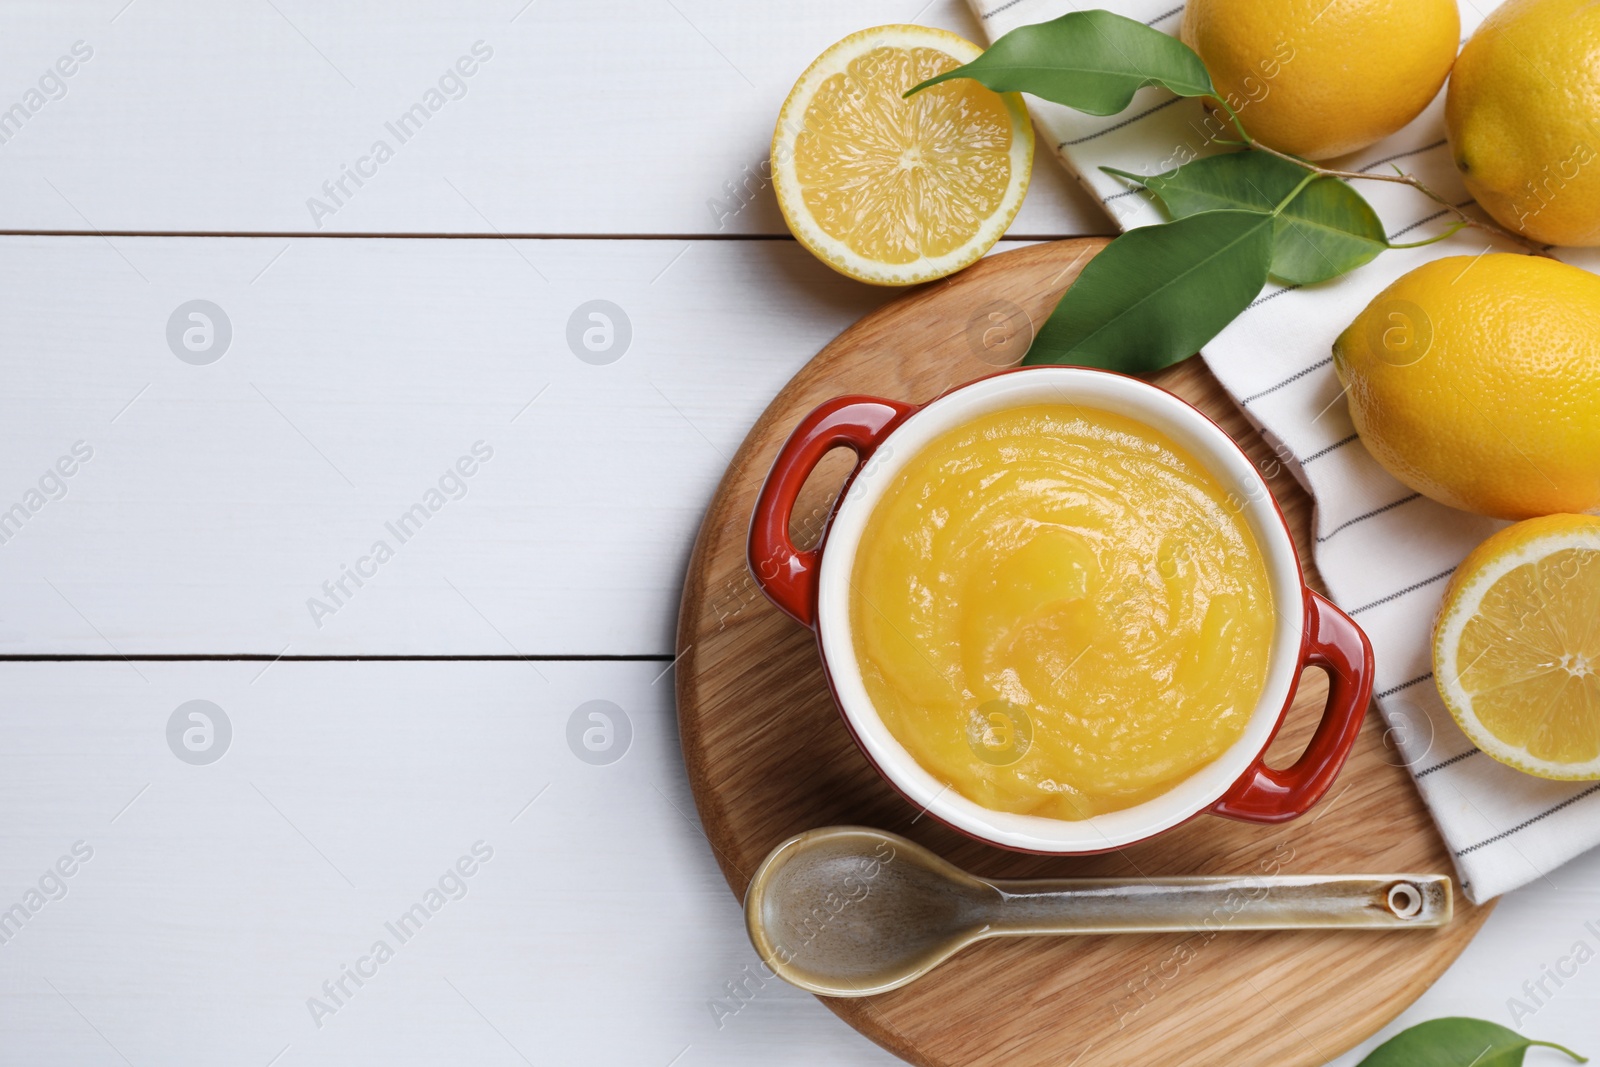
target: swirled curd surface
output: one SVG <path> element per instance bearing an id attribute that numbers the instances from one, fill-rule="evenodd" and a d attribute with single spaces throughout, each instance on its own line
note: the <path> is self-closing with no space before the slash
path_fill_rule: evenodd
<path id="1" fill-rule="evenodd" d="M 1008 409 L 962 425 L 934 440 L 899 473 L 868 519 L 853 566 L 851 604 L 853 639 L 868 693 L 891 732 L 929 772 L 984 808 L 1078 820 L 1135 805 L 1169 789 L 1226 750 L 1243 732 L 1264 685 L 1275 610 L 1264 560 L 1234 498 L 1188 453 L 1152 427 L 1110 412 L 1053 404 Z"/>

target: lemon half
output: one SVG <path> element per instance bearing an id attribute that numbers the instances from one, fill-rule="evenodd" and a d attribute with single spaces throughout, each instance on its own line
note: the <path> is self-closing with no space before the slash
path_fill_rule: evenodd
<path id="1" fill-rule="evenodd" d="M 905 285 L 943 277 L 976 261 L 999 239 L 1019 210 L 1028 184 L 1033 152 L 1033 133 L 1019 93 L 999 94 L 970 79 L 953 79 L 905 99 L 902 94 L 924 80 L 977 58 L 980 47 L 947 31 L 913 25 L 891 25 L 857 32 L 830 47 L 805 71 L 788 96 L 779 115 L 771 151 L 774 191 L 789 229 L 806 248 L 840 273 L 877 285 Z"/>
<path id="2" fill-rule="evenodd" d="M 1520 522 L 1493 535 L 1470 554 L 1453 575 L 1434 634 L 1435 679 L 1444 702 L 1473 743 L 1495 759 L 1529 773 L 1551 779 L 1600 779 L 1600 516 L 1554 515 Z"/>

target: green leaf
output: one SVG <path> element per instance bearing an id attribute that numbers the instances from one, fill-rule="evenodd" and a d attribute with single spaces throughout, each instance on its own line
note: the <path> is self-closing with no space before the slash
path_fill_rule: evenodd
<path id="1" fill-rule="evenodd" d="M 1336 277 L 1370 261 L 1389 246 L 1378 214 L 1346 181 L 1324 177 L 1307 185 L 1284 210 L 1275 229 L 1271 275 L 1291 284 L 1312 284 Z M 1306 175 L 1307 170 L 1287 160 L 1255 150 L 1199 159 L 1165 174 L 1146 177 L 1106 168 L 1108 172 L 1141 182 L 1155 192 L 1174 219 L 1205 211 L 1224 209 L 1272 211 Z"/>
<path id="2" fill-rule="evenodd" d="M 1309 184 L 1283 211 L 1275 242 L 1271 273 L 1284 281 L 1297 284 L 1312 284 L 1336 277 L 1371 261 L 1388 247 L 1387 237 L 1377 213 L 1353 187 L 1341 179 L 1323 178 Z"/>
<path id="3" fill-rule="evenodd" d="M 1043 326 L 1024 360 L 1024 364 L 1067 363 L 1135 373 L 1157 370 L 1193 354 L 1235 318 L 1260 291 L 1266 279 L 1272 251 L 1273 215 L 1258 212 L 1223 210 L 1200 213 L 1171 223 L 1135 229 L 1122 234 L 1090 261 Z"/>
<path id="4" fill-rule="evenodd" d="M 1231 209 L 1238 210 L 1272 211 L 1307 174 L 1307 169 L 1262 151 L 1242 151 L 1198 159 L 1169 172 L 1151 176 L 1137 175 L 1111 168 L 1103 168 L 1110 173 L 1143 183 L 1158 195 L 1174 218 L 1180 218 L 1206 211 Z"/>
<path id="5" fill-rule="evenodd" d="M 1185 97 L 1211 96 L 1216 92 L 1201 59 L 1182 42 L 1137 21 L 1102 10 L 1073 12 L 1048 22 L 1022 26 L 1002 36 L 974 61 L 929 79 L 907 92 L 907 96 L 933 85 L 955 78 L 971 78 L 998 92 L 1022 91 L 1097 116 L 1113 115 L 1125 109 L 1138 89 L 1156 84 Z"/>
<path id="6" fill-rule="evenodd" d="M 1407 1029 L 1376 1048 L 1358 1067 L 1521 1067 L 1528 1047 L 1539 1046 L 1557 1049 L 1579 1063 L 1588 1062 L 1585 1058 L 1559 1045 L 1529 1039 L 1510 1029 L 1487 1021 L 1462 1017 L 1449 1017 L 1429 1021 Z"/>

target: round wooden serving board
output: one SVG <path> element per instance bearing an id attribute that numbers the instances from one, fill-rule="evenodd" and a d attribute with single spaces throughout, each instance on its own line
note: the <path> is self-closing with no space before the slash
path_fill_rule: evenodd
<path id="1" fill-rule="evenodd" d="M 830 824 L 860 823 L 907 835 L 967 869 L 995 878 L 1299 872 L 1451 872 L 1449 855 L 1373 712 L 1339 780 L 1320 805 L 1296 822 L 1269 828 L 1202 816 L 1152 842 L 1101 856 L 1051 859 L 1010 853 L 971 841 L 925 818 L 890 788 L 859 754 L 831 700 L 812 635 L 768 603 L 746 572 L 746 536 L 754 498 L 776 451 L 801 417 L 821 401 L 850 392 L 920 402 L 1021 358 L 1032 331 L 1103 240 L 1082 239 L 1031 246 L 987 258 L 949 280 L 910 291 L 846 330 L 806 366 L 773 401 L 745 440 L 710 505 L 690 562 L 678 629 L 677 698 L 682 747 L 704 831 L 737 898 L 767 851 L 793 833 Z M 1087 1067 L 1271 1064 L 1284 1067 L 1321 1065 L 1369 1036 L 1414 1000 L 1462 951 L 1489 913 L 1457 897 L 1454 924 L 1436 932 L 1232 932 L 1225 929 L 1184 934 L 1008 939 L 974 945 L 911 986 L 867 999 L 824 999 L 832 1010 L 871 1039 L 915 1064 Z M 1198 359 L 1193 358 L 1151 379 L 1208 412 L 1266 471 L 1308 567 L 1311 502 Z M 812 541 L 850 464 L 842 452 L 824 461 L 795 511 L 796 542 Z M 1273 763 L 1291 761 L 1308 739 L 1327 689 L 1312 670 L 1274 750 Z"/>

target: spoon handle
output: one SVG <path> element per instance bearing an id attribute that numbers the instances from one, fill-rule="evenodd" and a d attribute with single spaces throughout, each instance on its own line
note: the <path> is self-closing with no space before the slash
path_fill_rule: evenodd
<path id="1" fill-rule="evenodd" d="M 1280 875 L 992 882 L 1001 895 L 986 911 L 989 935 L 1321 928 L 1411 928 L 1444 926 L 1452 918 L 1452 884 L 1447 876 L 1414 874 L 1372 875 Z"/>

